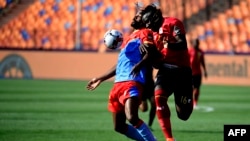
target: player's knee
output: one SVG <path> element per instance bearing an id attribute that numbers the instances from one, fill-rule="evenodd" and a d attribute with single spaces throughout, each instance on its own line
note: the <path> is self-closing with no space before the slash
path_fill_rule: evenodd
<path id="1" fill-rule="evenodd" d="M 139 104 L 139 108 L 142 112 L 146 112 L 148 110 L 147 101 L 142 101 L 140 105 Z"/>
<path id="2" fill-rule="evenodd" d="M 148 109 L 146 108 L 140 108 L 141 112 L 147 112 Z"/>
<path id="3" fill-rule="evenodd" d="M 177 112 L 177 114 L 178 118 L 184 121 L 188 120 L 190 118 L 192 111 L 193 110 L 188 110 L 190 111 L 181 112 Z"/>
<path id="4" fill-rule="evenodd" d="M 144 112 L 148 111 L 148 107 L 146 107 L 142 105 L 140 105 L 139 109 L 143 112 Z"/>
<path id="5" fill-rule="evenodd" d="M 190 116 L 191 115 L 186 115 L 178 114 L 178 118 L 184 121 L 188 120 Z"/>
<path id="6" fill-rule="evenodd" d="M 134 116 L 131 116 L 127 117 L 127 119 L 129 122 L 130 123 L 133 125 L 136 125 L 139 119 L 139 118 Z"/>
<path id="7" fill-rule="evenodd" d="M 126 129 L 122 126 L 115 126 L 114 129 L 116 132 L 123 134 L 125 134 L 125 130 L 123 129 Z"/>
<path id="8" fill-rule="evenodd" d="M 171 113 L 168 107 L 164 108 L 166 107 L 163 108 L 159 107 L 156 108 L 156 113 L 157 117 L 161 119 L 162 118 L 170 118 L 171 114 Z"/>

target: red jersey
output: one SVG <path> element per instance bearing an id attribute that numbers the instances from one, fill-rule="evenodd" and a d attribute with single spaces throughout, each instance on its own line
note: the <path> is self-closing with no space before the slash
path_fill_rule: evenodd
<path id="1" fill-rule="evenodd" d="M 159 34 L 157 38 L 157 35 L 154 36 L 156 41 L 158 39 L 162 36 L 166 39 L 168 43 L 175 43 L 176 41 L 175 36 L 178 34 L 186 34 L 186 32 L 183 23 L 179 20 L 175 18 L 171 17 L 166 17 L 165 16 L 164 21 L 159 31 Z M 161 52 L 163 56 L 163 61 L 166 63 L 176 65 L 182 67 L 190 67 L 188 49 L 178 50 L 169 49 L 168 47 L 164 47 L 164 45 L 159 43 L 157 45 L 158 50 L 161 51 Z M 178 30 L 173 30 L 176 29 Z M 179 32 L 176 32 L 177 31 Z"/>
<path id="2" fill-rule="evenodd" d="M 200 75 L 202 74 L 201 65 L 204 60 L 204 52 L 202 50 L 193 48 L 192 46 L 189 50 L 190 60 L 192 71 L 192 75 Z"/>
<path id="3" fill-rule="evenodd" d="M 154 42 L 157 48 L 160 50 L 163 49 L 160 47 L 163 47 L 163 44 L 160 38 L 160 37 L 159 33 L 155 32 L 153 34 L 154 38 Z"/>
<path id="4" fill-rule="evenodd" d="M 125 39 L 127 40 L 124 40 L 122 45 L 121 48 L 122 48 L 126 47 L 129 42 L 134 39 L 140 39 L 142 43 L 152 44 L 154 43 L 153 32 L 152 30 L 145 28 L 144 29 L 136 30 L 134 30 L 132 34 Z"/>
<path id="5" fill-rule="evenodd" d="M 159 34 L 162 34 L 167 37 L 168 42 L 171 43 L 175 43 L 176 41 L 174 36 L 178 35 L 177 34 L 175 30 L 174 32 L 174 28 L 175 26 L 178 27 L 180 34 L 186 34 L 186 32 L 183 24 L 179 19 L 172 17 L 165 17 L 162 25 L 160 29 L 159 30 Z"/>

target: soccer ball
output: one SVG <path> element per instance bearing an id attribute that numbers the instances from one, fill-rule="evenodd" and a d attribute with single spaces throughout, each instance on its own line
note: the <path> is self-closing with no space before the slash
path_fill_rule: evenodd
<path id="1" fill-rule="evenodd" d="M 104 43 L 107 48 L 111 49 L 115 50 L 113 49 L 117 49 L 122 45 L 123 39 L 123 35 L 120 31 L 113 29 L 111 29 L 107 31 L 104 35 Z"/>

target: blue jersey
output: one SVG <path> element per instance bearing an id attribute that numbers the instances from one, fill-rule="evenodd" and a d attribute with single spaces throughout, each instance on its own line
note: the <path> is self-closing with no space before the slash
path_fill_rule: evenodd
<path id="1" fill-rule="evenodd" d="M 134 76 L 131 74 L 133 66 L 136 64 L 140 61 L 141 61 L 143 56 L 141 54 L 139 49 L 140 45 L 146 42 L 147 43 L 152 43 L 153 45 L 153 33 L 151 30 L 147 29 L 141 29 L 143 30 L 138 30 L 134 32 L 129 36 L 127 40 L 125 40 L 121 48 L 122 48 L 118 57 L 118 63 L 117 61 L 116 71 L 115 82 L 132 81 L 140 82 L 140 83 L 144 84 L 146 80 L 145 75 L 146 71 L 146 67 L 143 67 L 140 71 L 136 76 Z"/>

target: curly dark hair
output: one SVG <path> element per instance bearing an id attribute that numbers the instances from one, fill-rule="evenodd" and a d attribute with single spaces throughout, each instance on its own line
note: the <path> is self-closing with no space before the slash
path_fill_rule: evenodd
<path id="1" fill-rule="evenodd" d="M 142 10 L 142 21 L 146 26 L 146 27 L 151 29 L 152 30 L 156 32 L 158 32 L 163 22 L 163 20 L 162 11 L 158 8 L 157 7 L 155 4 L 151 4 L 147 6 Z"/>

